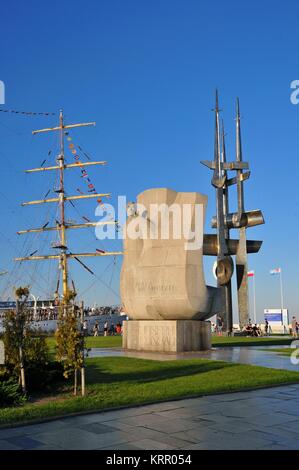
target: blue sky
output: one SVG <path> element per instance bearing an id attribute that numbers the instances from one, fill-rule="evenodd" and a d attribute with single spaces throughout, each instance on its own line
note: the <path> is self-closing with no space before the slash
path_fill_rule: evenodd
<path id="1" fill-rule="evenodd" d="M 209 223 L 215 207 L 214 191 L 210 188 L 210 171 L 200 164 L 200 160 L 213 158 L 213 117 L 214 91 L 218 86 L 227 134 L 228 159 L 234 159 L 234 129 L 235 97 L 240 96 L 244 159 L 249 161 L 252 173 L 245 189 L 246 209 L 263 209 L 266 225 L 248 230 L 248 237 L 265 240 L 260 254 L 249 256 L 249 268 L 256 271 L 258 317 L 265 307 L 280 307 L 278 277 L 269 276 L 269 269 L 279 266 L 283 269 L 286 305 L 294 313 L 299 313 L 298 296 L 298 202 L 299 107 L 290 103 L 290 82 L 299 78 L 298 57 L 298 2 L 291 0 L 286 3 L 266 0 L 262 2 L 174 0 L 102 0 L 41 2 L 29 0 L 25 2 L 6 2 L 1 8 L 1 26 L 0 37 L 1 57 L 0 78 L 6 85 L 6 108 L 30 111 L 57 111 L 63 106 L 68 122 L 96 120 L 97 127 L 73 132 L 74 142 L 80 144 L 96 159 L 109 160 L 109 167 L 89 170 L 99 192 L 112 192 L 114 200 L 120 193 L 133 201 L 139 192 L 152 187 L 169 187 L 180 191 L 200 191 L 210 196 L 205 231 L 210 232 Z M 31 137 L 31 130 L 55 124 L 56 117 L 25 117 L 0 113 L 1 203 L 0 235 L 1 245 L 1 267 L 12 273 L 15 251 L 34 249 L 35 241 L 43 254 L 49 250 L 47 238 L 41 250 L 41 240 L 26 241 L 15 234 L 18 229 L 39 225 L 41 220 L 47 221 L 46 207 L 20 208 L 20 202 L 44 195 L 53 183 L 47 175 L 24 175 L 23 170 L 40 164 L 57 145 L 52 135 Z M 88 302 L 115 303 L 119 300 L 110 290 L 72 262 L 72 274 Z M 30 272 L 34 292 L 42 296 L 51 288 L 55 263 L 43 263 L 30 267 L 24 264 L 17 272 L 18 281 L 24 281 Z M 120 261 L 113 267 L 110 260 L 95 259 L 86 263 L 117 292 Z M 82 230 L 72 237 L 71 250 L 84 249 L 91 251 L 101 246 L 93 234 Z M 80 213 L 93 219 L 95 204 L 81 202 L 78 206 Z M 81 180 L 77 174 L 67 178 L 71 194 Z M 0 288 L 3 297 L 8 296 L 9 275 L 2 278 Z M 206 262 L 207 282 L 214 283 L 211 268 L 212 259 Z M 106 250 L 120 247 L 118 242 L 105 242 Z M 76 218 L 72 211 L 69 218 Z"/>

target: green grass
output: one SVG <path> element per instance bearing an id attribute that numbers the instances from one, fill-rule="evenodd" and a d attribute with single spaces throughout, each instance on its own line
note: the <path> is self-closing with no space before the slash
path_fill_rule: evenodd
<path id="1" fill-rule="evenodd" d="M 70 386 L 54 396 L 42 397 L 35 397 L 35 402 L 28 403 L 21 407 L 5 408 L 0 410 L 0 422 L 2 426 L 9 424 L 65 415 L 76 412 L 84 412 L 94 410 L 103 410 L 109 408 L 175 399 L 185 397 L 205 395 L 221 392 L 228 392 L 288 383 L 299 383 L 299 372 L 286 371 L 247 365 L 202 359 L 158 361 L 121 357 L 106 357 L 104 358 L 91 358 L 87 360 L 86 378 L 87 382 L 87 396 L 84 398 L 72 396 Z"/>
<path id="2" fill-rule="evenodd" d="M 297 349 L 293 348 L 274 348 L 268 349 L 262 348 L 261 350 L 269 352 L 273 352 L 278 353 L 281 355 L 285 355 L 289 356 L 296 351 L 297 351 L 297 357 L 298 355 L 298 347 Z"/>
<path id="3" fill-rule="evenodd" d="M 284 338 L 274 337 L 241 337 L 235 336 L 231 337 L 219 336 L 212 336 L 212 346 L 219 346 L 223 347 L 230 346 L 249 346 L 272 345 L 289 345 L 292 341 L 292 337 L 289 336 Z"/>
<path id="4" fill-rule="evenodd" d="M 105 337 L 101 336 L 103 337 L 87 337 L 86 342 L 86 346 L 89 348 L 104 348 L 121 347 L 121 340 L 122 340 L 120 336 L 109 336 Z M 55 354 L 56 342 L 55 336 L 51 336 L 46 338 L 46 340 L 49 350 L 50 354 L 53 355 Z"/>
<path id="5" fill-rule="evenodd" d="M 223 347 L 228 346 L 245 346 L 276 345 L 287 345 L 291 343 L 292 339 L 291 337 L 284 338 L 266 337 L 257 338 L 249 337 L 234 337 L 216 336 L 212 336 L 212 346 L 219 346 Z M 121 336 L 108 336 L 106 337 L 101 336 L 97 337 L 87 337 L 86 343 L 88 348 L 104 348 L 121 347 L 122 341 Z M 48 337 L 47 342 L 51 355 L 55 354 L 55 348 L 56 342 L 55 337 Z"/>

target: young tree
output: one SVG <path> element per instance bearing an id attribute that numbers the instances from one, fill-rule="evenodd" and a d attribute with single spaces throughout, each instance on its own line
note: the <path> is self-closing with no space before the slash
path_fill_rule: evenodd
<path id="1" fill-rule="evenodd" d="M 78 370 L 83 368 L 84 364 L 84 337 L 78 326 L 78 322 L 75 311 L 74 298 L 75 300 L 76 293 L 70 290 L 64 298 L 62 304 L 59 309 L 58 323 L 56 332 L 57 346 L 57 359 L 63 363 L 64 369 L 64 376 L 68 379 L 73 373 L 74 379 L 74 395 L 77 395 L 77 374 Z"/>
<path id="2" fill-rule="evenodd" d="M 4 321 L 4 334 L 3 338 L 5 346 L 5 363 L 14 374 L 19 376 L 19 382 L 24 393 L 27 391 L 25 370 L 33 367 L 37 367 L 43 370 L 48 360 L 48 353 L 45 338 L 38 335 L 30 329 L 30 312 L 27 306 L 27 302 L 29 295 L 29 287 L 20 287 L 15 291 L 16 299 L 16 310 L 7 312 Z"/>

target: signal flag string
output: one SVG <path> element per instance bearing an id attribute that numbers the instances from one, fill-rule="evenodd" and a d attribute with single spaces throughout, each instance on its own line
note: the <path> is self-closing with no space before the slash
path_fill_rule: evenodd
<path id="1" fill-rule="evenodd" d="M 48 116 L 52 116 L 56 115 L 56 113 L 48 112 L 31 112 L 21 111 L 9 109 L 0 109 L 0 112 L 9 113 L 19 114 L 24 115 L 37 115 Z"/>

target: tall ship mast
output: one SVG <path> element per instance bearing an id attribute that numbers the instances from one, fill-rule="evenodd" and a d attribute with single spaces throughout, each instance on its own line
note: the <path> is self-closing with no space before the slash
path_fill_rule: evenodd
<path id="1" fill-rule="evenodd" d="M 85 167 L 93 165 L 105 165 L 107 161 L 96 161 L 82 162 L 80 158 L 72 148 L 73 144 L 68 145 L 75 155 L 75 163 L 67 163 L 65 156 L 65 138 L 68 134 L 68 129 L 90 126 L 95 126 L 95 122 L 90 122 L 65 125 L 63 111 L 60 109 L 59 118 L 59 125 L 56 127 L 40 129 L 32 132 L 33 135 L 41 133 L 54 132 L 59 132 L 59 152 L 54 166 L 34 168 L 26 170 L 26 173 L 30 173 L 50 171 L 57 171 L 59 176 L 59 188 L 55 189 L 56 197 L 45 199 L 31 201 L 22 203 L 23 206 L 52 203 L 57 203 L 59 207 L 59 216 L 55 226 L 50 227 L 46 226 L 17 231 L 19 235 L 23 234 L 40 232 L 57 231 L 59 234 L 59 241 L 51 246 L 60 253 L 56 254 L 36 255 L 15 258 L 15 261 L 36 261 L 57 259 L 59 264 L 60 274 L 57 284 L 56 294 L 59 298 L 59 286 L 60 276 L 62 279 L 62 295 L 65 299 L 69 290 L 69 270 L 68 263 L 69 259 L 75 259 L 81 264 L 86 267 L 80 258 L 89 257 L 115 256 L 123 254 L 120 251 L 110 252 L 99 250 L 95 252 L 72 253 L 69 248 L 67 238 L 67 232 L 71 229 L 76 229 L 92 227 L 99 225 L 117 224 L 117 221 L 75 223 L 69 222 L 66 218 L 66 202 L 81 199 L 97 198 L 100 203 L 102 197 L 110 197 L 111 193 L 97 193 L 93 185 L 89 183 L 89 194 L 84 194 L 68 196 L 65 190 L 65 171 L 70 169 L 79 168 L 84 172 Z"/>

